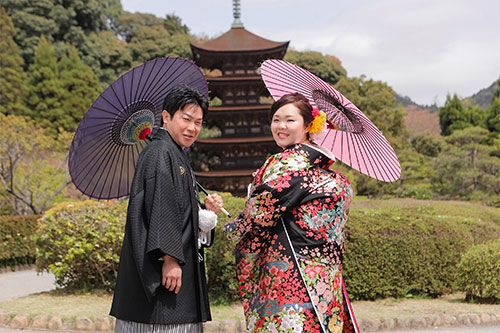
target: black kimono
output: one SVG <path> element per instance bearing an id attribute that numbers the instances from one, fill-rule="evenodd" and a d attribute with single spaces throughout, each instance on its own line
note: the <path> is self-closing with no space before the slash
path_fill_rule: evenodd
<path id="1" fill-rule="evenodd" d="M 131 189 L 123 244 L 114 296 L 110 314 L 118 319 L 149 324 L 168 324 L 204 322 L 211 319 L 206 284 L 202 249 L 198 250 L 198 195 L 195 187 L 193 174 L 187 157 L 180 146 L 175 143 L 166 130 L 160 128 L 154 130 L 152 134 L 153 140 L 144 149 L 139 156 Z M 161 285 L 163 257 L 166 253 L 180 262 L 182 269 L 182 286 L 178 294 L 169 291 Z"/>

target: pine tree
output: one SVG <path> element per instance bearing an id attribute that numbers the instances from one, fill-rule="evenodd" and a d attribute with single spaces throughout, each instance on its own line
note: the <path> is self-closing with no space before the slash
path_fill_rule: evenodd
<path id="1" fill-rule="evenodd" d="M 439 110 L 439 116 L 441 129 L 441 133 L 443 136 L 447 136 L 451 134 L 454 130 L 459 129 L 463 129 L 467 127 L 471 126 L 469 117 L 468 117 L 466 109 L 456 94 L 452 97 L 448 95 L 446 99 L 445 105 Z"/>
<path id="2" fill-rule="evenodd" d="M 491 105 L 487 112 L 488 112 L 487 118 L 486 121 L 487 127 L 490 131 L 500 133 L 500 78 L 497 82 L 498 89 L 495 91 L 492 100 Z"/>
<path id="3" fill-rule="evenodd" d="M 23 60 L 18 47 L 14 40 L 15 30 L 11 20 L 4 8 L 0 8 L 0 113 L 5 114 L 22 114 L 26 112 L 25 99 L 27 95 L 26 75 L 23 69 Z"/>
<path id="4" fill-rule="evenodd" d="M 68 56 L 64 55 L 59 64 L 60 79 L 66 95 L 62 101 L 62 107 L 64 113 L 58 123 L 64 130 L 71 131 L 75 131 L 84 114 L 88 109 L 99 94 L 101 89 L 100 83 L 97 77 L 90 67 L 84 64 L 80 58 L 77 50 L 73 46 Z"/>
<path id="5" fill-rule="evenodd" d="M 65 93 L 59 78 L 58 68 L 58 64 L 53 45 L 42 36 L 40 42 L 35 51 L 34 63 L 30 66 L 29 71 L 30 96 L 28 100 L 29 109 L 29 116 L 46 127 L 49 127 L 55 130 L 62 125 L 61 120 L 64 116 L 64 111 L 62 107 L 62 102 L 65 97 Z"/>

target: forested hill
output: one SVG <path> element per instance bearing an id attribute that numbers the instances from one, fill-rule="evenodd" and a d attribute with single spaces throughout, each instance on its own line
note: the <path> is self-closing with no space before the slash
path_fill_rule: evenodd
<path id="1" fill-rule="evenodd" d="M 483 108 L 487 108 L 491 106 L 492 99 L 495 92 L 499 90 L 499 88 L 495 80 L 489 87 L 481 89 L 476 93 L 469 97 L 462 98 L 463 102 L 471 104 Z M 404 107 L 411 106 L 411 111 L 425 110 L 429 110 L 431 113 L 439 111 L 439 107 L 434 104 L 432 105 L 422 105 L 417 103 L 413 101 L 410 97 L 401 95 L 396 93 L 396 101 Z"/>
<path id="2" fill-rule="evenodd" d="M 499 88 L 497 84 L 497 82 L 493 82 L 488 88 L 485 88 L 470 97 L 469 97 L 465 99 L 469 101 L 474 105 L 475 105 L 479 106 L 483 108 L 487 108 L 491 106 L 491 102 L 493 98 L 494 93 L 499 90 Z M 500 76 L 499 79 L 500 81 Z"/>

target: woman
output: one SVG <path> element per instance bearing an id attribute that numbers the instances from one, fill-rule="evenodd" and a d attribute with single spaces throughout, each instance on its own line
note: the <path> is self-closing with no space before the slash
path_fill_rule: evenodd
<path id="1" fill-rule="evenodd" d="M 358 332 L 349 304 L 342 278 L 342 260 L 344 249 L 344 236 L 343 231 L 352 197 L 352 188 L 346 177 L 329 169 L 335 160 L 332 155 L 312 142 L 310 135 L 324 128 L 325 114 L 312 107 L 303 95 L 296 93 L 285 95 L 272 105 L 270 112 L 272 136 L 283 151 L 270 157 L 256 173 L 250 187 L 245 210 L 238 218 L 224 227 L 228 239 L 239 239 L 236 249 L 236 262 L 240 293 L 242 297 L 248 332 Z"/>

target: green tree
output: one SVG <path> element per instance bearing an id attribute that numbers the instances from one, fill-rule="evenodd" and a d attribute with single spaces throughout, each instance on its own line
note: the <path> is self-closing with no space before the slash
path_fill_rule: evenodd
<path id="1" fill-rule="evenodd" d="M 85 113 L 99 94 L 101 90 L 99 80 L 90 67 L 84 64 L 80 58 L 76 49 L 73 47 L 68 56 L 64 55 L 59 64 L 59 73 L 62 86 L 65 92 L 65 95 L 61 102 L 61 108 L 63 112 L 52 126 L 56 128 L 62 127 L 66 131 L 75 131 L 81 119 Z"/>
<path id="2" fill-rule="evenodd" d="M 469 127 L 459 130 L 455 130 L 450 136 L 446 137 L 446 141 L 449 145 L 432 163 L 436 171 L 436 176 L 432 181 L 434 190 L 447 198 L 478 199 L 494 194 L 498 195 L 500 192 L 500 158 L 492 154 L 494 147 L 487 145 L 488 139 L 488 131 L 480 127 Z"/>
<path id="3" fill-rule="evenodd" d="M 70 45 L 76 46 L 83 55 L 81 48 L 85 46 L 88 34 L 95 32 L 107 30 L 114 26 L 115 21 L 123 11 L 119 0 L 74 0 L 70 1 L 54 0 L 0 0 L 0 7 L 4 7 L 11 18 L 18 33 L 15 39 L 21 50 L 25 63 L 29 66 L 34 60 L 35 50 L 40 41 L 42 34 L 48 40 L 52 42 L 58 55 L 69 52 Z"/>
<path id="4" fill-rule="evenodd" d="M 65 157 L 69 143 L 65 134 L 59 136 L 67 139 L 56 141 L 34 122 L 21 116 L 0 114 L 0 183 L 13 212 L 18 215 L 42 214 L 61 193 L 70 182 L 67 170 Z M 60 149 L 63 145 L 66 149 Z"/>
<path id="5" fill-rule="evenodd" d="M 116 32 L 127 42 L 131 42 L 132 39 L 137 36 L 138 31 L 142 28 L 146 27 L 163 26 L 163 20 L 152 14 L 140 13 L 135 13 L 125 12 L 119 17 L 118 17 L 115 23 L 116 25 Z"/>
<path id="6" fill-rule="evenodd" d="M 173 15 L 167 15 L 166 19 L 159 18 L 151 14 L 137 13 L 126 13 L 117 20 L 117 27 L 119 35 L 123 37 L 128 43 L 128 47 L 132 55 L 134 66 L 158 57 L 173 56 L 187 58 L 191 57 L 190 43 L 195 42 L 195 38 L 187 33 L 187 27 L 182 24 L 179 18 Z"/>
<path id="7" fill-rule="evenodd" d="M 165 46 L 169 43 L 170 36 L 163 26 L 164 25 L 157 25 L 153 26 L 143 26 L 138 29 L 129 43 L 128 46 L 131 50 L 135 65 L 142 63 L 154 58 L 166 56 L 167 51 Z"/>
<path id="8" fill-rule="evenodd" d="M 178 34 L 173 34 L 169 39 L 165 45 L 164 52 L 165 52 L 164 56 L 180 57 L 190 59 L 192 56 L 190 45 L 191 43 L 195 43 L 196 39 L 192 36 L 187 34 L 180 33 Z"/>
<path id="9" fill-rule="evenodd" d="M 419 135 L 412 138 L 411 143 L 414 150 L 420 154 L 430 157 L 434 157 L 438 156 L 443 149 L 443 144 L 442 139 L 428 134 L 424 135 Z"/>
<path id="10" fill-rule="evenodd" d="M 466 152 L 458 147 L 447 145 L 446 149 L 437 157 L 432 159 L 430 164 L 435 172 L 435 176 L 431 178 L 432 190 L 443 198 L 450 199 L 467 199 L 470 194 L 470 190 L 468 188 L 470 172 L 468 172 L 469 165 Z"/>
<path id="11" fill-rule="evenodd" d="M 399 197 L 412 197 L 416 199 L 432 199 L 433 195 L 429 179 L 435 176 L 433 168 L 429 165 L 430 157 L 423 154 L 419 153 L 413 149 L 406 148 L 398 152 L 398 157 L 400 161 L 402 171 L 398 186 L 396 193 Z"/>
<path id="12" fill-rule="evenodd" d="M 55 6 L 54 2 L 50 0 L 0 0 L 0 7 L 4 7 L 12 20 L 17 32 L 15 40 L 19 46 L 26 64 L 28 65 L 32 63 L 36 48 L 40 41 L 40 35 L 49 36 L 49 39 L 52 39 L 52 34 L 57 33 L 59 28 L 53 16 L 59 16 L 59 22 L 64 21 L 61 15 L 60 8 Z"/>
<path id="13" fill-rule="evenodd" d="M 46 127 L 52 129 L 53 134 L 57 131 L 74 131 L 84 114 L 101 91 L 100 82 L 90 67 L 83 63 L 74 47 L 70 51 L 68 55 L 64 55 L 58 63 L 51 44 L 42 37 L 40 44 L 36 52 L 35 61 L 31 67 L 29 81 L 31 85 L 31 91 L 29 101 L 30 109 L 29 116 Z"/>
<path id="14" fill-rule="evenodd" d="M 189 29 L 186 25 L 182 24 L 182 22 L 181 18 L 173 14 L 167 14 L 164 20 L 163 24 L 166 30 L 171 34 L 189 34 Z"/>
<path id="15" fill-rule="evenodd" d="M 466 109 L 456 94 L 454 94 L 452 98 L 450 95 L 447 96 L 445 104 L 439 111 L 439 115 L 441 131 L 442 135 L 446 136 L 451 134 L 453 130 L 459 129 L 463 129 L 472 125 L 467 113 Z"/>
<path id="16" fill-rule="evenodd" d="M 486 143 L 488 137 L 488 131 L 482 128 L 478 127 L 469 127 L 462 130 L 458 130 L 454 132 L 449 136 L 446 139 L 447 142 L 456 146 L 458 146 L 467 151 L 470 158 L 470 164 L 472 169 L 476 169 L 476 162 L 479 149 L 479 146 Z"/>
<path id="17" fill-rule="evenodd" d="M 466 109 L 466 112 L 468 116 L 471 126 L 477 126 L 481 127 L 486 128 L 486 122 L 488 114 L 487 110 L 479 106 L 473 105 L 468 105 Z"/>
<path id="18" fill-rule="evenodd" d="M 346 77 L 346 71 L 342 66 L 340 60 L 330 55 L 323 55 L 319 52 L 310 51 L 302 52 L 289 49 L 285 55 L 284 60 L 295 64 L 318 76 L 326 82 L 331 84 L 335 84 L 342 78 Z"/>
<path id="19" fill-rule="evenodd" d="M 11 20 L 4 8 L 0 8 L 0 97 L 0 113 L 7 114 L 21 114 L 26 112 L 26 108 L 24 102 L 27 94 L 26 75 L 23 69 L 23 61 L 18 47 L 14 40 L 15 30 Z"/>
<path id="20" fill-rule="evenodd" d="M 30 96 L 28 100 L 28 104 L 30 108 L 28 115 L 33 119 L 50 128 L 57 129 L 61 124 L 61 120 L 65 113 L 62 104 L 66 94 L 59 76 L 58 61 L 53 46 L 42 36 L 39 45 L 36 50 L 34 62 L 30 67 L 29 72 Z"/>
<path id="21" fill-rule="evenodd" d="M 492 99 L 492 102 L 487 114 L 486 121 L 486 125 L 487 127 L 490 131 L 500 133 L 500 79 L 496 82 L 499 88 L 499 90 L 496 90 Z"/>
<path id="22" fill-rule="evenodd" d="M 86 45 L 80 48 L 83 54 L 82 58 L 86 64 L 90 66 L 98 77 L 101 83 L 101 88 L 104 89 L 121 75 L 130 69 L 133 63 L 131 51 L 126 42 L 119 39 L 113 31 L 106 30 L 95 33 L 91 33 L 88 37 Z"/>

